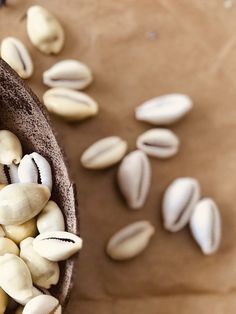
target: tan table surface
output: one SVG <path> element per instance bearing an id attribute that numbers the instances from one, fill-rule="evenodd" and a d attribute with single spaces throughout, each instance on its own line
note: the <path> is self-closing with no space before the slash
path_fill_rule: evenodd
<path id="1" fill-rule="evenodd" d="M 147 0 L 143 1 L 127 0 L 116 1 L 78 0 L 56 1 L 9 0 L 9 7 L 0 10 L 0 39 L 8 35 L 16 36 L 23 40 L 29 48 L 35 61 L 35 74 L 29 82 L 33 89 L 40 97 L 46 89 L 41 82 L 41 73 L 55 62 L 64 58 L 77 58 L 87 63 L 94 72 L 95 82 L 86 91 L 100 103 L 100 114 L 95 118 L 81 123 L 67 124 L 53 117 L 58 131 L 62 138 L 79 190 L 81 229 L 85 245 L 80 257 L 76 281 L 67 313 L 92 314 L 177 314 L 234 314 L 236 309 L 236 108 L 236 2 L 231 9 L 225 9 L 222 0 Z M 134 120 L 134 108 L 148 98 L 168 92 L 181 92 L 189 94 L 194 100 L 195 108 L 184 120 L 170 127 L 179 135 L 182 144 L 180 154 L 168 161 L 151 160 L 153 172 L 153 183 L 147 203 L 142 210 L 135 212 L 129 211 L 120 197 L 115 183 L 116 167 L 105 171 L 92 172 L 82 169 L 79 162 L 82 151 L 100 137 L 118 134 L 129 141 L 129 150 L 134 149 L 136 136 L 151 126 Z M 223 222 L 223 240 L 219 253 L 211 257 L 204 257 L 193 241 L 187 229 L 175 234 L 166 233 L 162 228 L 160 208 L 162 193 L 168 184 L 177 176 L 194 176 L 201 181 L 203 195 L 215 198 L 221 210 Z M 22 18 L 27 8 L 34 3 L 44 5 L 58 16 L 64 25 L 66 33 L 66 43 L 63 52 L 56 57 L 43 55 L 31 46 L 25 31 L 25 22 Z M 115 263 L 105 256 L 104 249 L 107 239 L 122 226 L 140 219 L 148 219 L 156 226 L 156 234 L 146 252 L 131 262 Z"/>

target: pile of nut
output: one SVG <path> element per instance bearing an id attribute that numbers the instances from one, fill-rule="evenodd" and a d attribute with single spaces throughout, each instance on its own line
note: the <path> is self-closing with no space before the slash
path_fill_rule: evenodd
<path id="1" fill-rule="evenodd" d="M 53 183 L 53 179 L 50 165 L 46 159 L 36 152 L 22 156 L 22 146 L 16 135 L 7 130 L 0 130 L 0 137 L 0 220 L 0 314 L 4 314 L 6 310 L 15 310 L 15 314 L 50 313 L 60 314 L 62 310 L 58 300 L 47 290 L 58 283 L 60 275 L 60 270 L 58 262 L 66 260 L 82 248 L 82 239 L 76 235 L 65 231 L 65 224 L 62 211 L 54 201 L 50 200 Z"/>

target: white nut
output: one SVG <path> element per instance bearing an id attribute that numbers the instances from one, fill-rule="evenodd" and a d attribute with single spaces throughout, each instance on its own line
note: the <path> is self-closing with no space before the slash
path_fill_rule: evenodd
<path id="1" fill-rule="evenodd" d="M 33 73 L 33 63 L 30 55 L 26 47 L 21 41 L 16 38 L 12 37 L 8 37 L 3 39 L 1 43 L 1 58 L 9 64 L 18 74 L 18 75 L 24 79 L 29 78 Z"/>
<path id="2" fill-rule="evenodd" d="M 9 165 L 13 163 L 17 164 L 20 162 L 22 155 L 22 147 L 20 142 L 16 135 L 11 132 L 7 130 L 1 130 L 0 133 L 0 163 L 5 165 Z"/>
<path id="3" fill-rule="evenodd" d="M 52 174 L 50 165 L 48 161 L 41 155 L 35 152 L 33 152 L 33 153 L 25 155 L 22 159 L 19 165 L 18 170 L 18 175 L 20 182 L 25 183 L 37 183 L 39 182 L 44 185 L 48 186 L 49 189 L 52 190 Z"/>
<path id="4" fill-rule="evenodd" d="M 46 232 L 39 235 L 34 239 L 33 243 L 33 247 L 38 254 L 43 257 L 51 261 L 60 261 L 65 260 L 80 250 L 82 246 L 82 239 L 74 234 L 68 232 L 58 231 L 53 231 L 51 232 Z"/>
<path id="5" fill-rule="evenodd" d="M 50 200 L 44 208 L 39 215 L 37 219 L 37 226 L 39 233 L 41 233 L 49 231 L 65 231 L 65 224 L 63 215 L 61 210 L 55 202 Z"/>
<path id="6" fill-rule="evenodd" d="M 116 136 L 112 136 L 101 139 L 97 141 L 88 148 L 85 151 L 82 155 L 81 160 L 82 165 L 86 168 L 91 169 L 103 169 L 111 166 L 117 163 L 122 159 L 125 154 L 127 150 L 127 142 Z"/>
<path id="7" fill-rule="evenodd" d="M 31 273 L 33 282 L 36 285 L 43 288 L 48 289 L 53 285 L 57 284 L 59 279 L 60 272 L 58 264 L 50 261 L 40 256 L 33 248 L 33 242 L 34 238 L 30 237 L 23 240 L 20 244 L 20 256 L 24 261 L 28 267 Z"/>
<path id="8" fill-rule="evenodd" d="M 39 296 L 38 296 L 29 301 L 24 308 L 23 313 L 24 314 L 61 314 L 62 312 L 61 305 L 60 305 L 58 300 L 55 297 L 47 295 L 41 295 Z"/>
<path id="9" fill-rule="evenodd" d="M 37 233 L 36 219 L 34 218 L 33 218 L 20 225 L 6 225 L 2 227 L 7 238 L 11 239 L 13 241 L 17 244 L 18 244 L 26 238 L 29 237 L 34 237 Z"/>
<path id="10" fill-rule="evenodd" d="M 123 159 L 118 171 L 118 181 L 120 189 L 128 204 L 130 208 L 134 209 L 138 209 L 142 207 L 145 202 L 150 188 L 151 178 L 151 169 L 149 161 L 145 153 L 139 150 L 137 150 L 131 153 L 130 153 Z"/>
<path id="11" fill-rule="evenodd" d="M 93 116 L 97 114 L 98 110 L 98 105 L 91 97 L 84 93 L 69 89 L 57 87 L 50 89 L 44 93 L 43 98 L 44 103 L 49 112 L 53 113 L 69 121 L 77 121 L 85 119 Z"/>
<path id="12" fill-rule="evenodd" d="M 184 227 L 189 221 L 193 210 L 195 205 L 200 197 L 200 186 L 197 180 L 193 178 L 189 178 L 179 178 L 173 181 L 169 186 L 165 192 L 163 200 L 162 208 L 164 223 L 164 227 L 169 231 L 174 232 L 178 231 Z"/>
<path id="13" fill-rule="evenodd" d="M 27 12 L 27 32 L 32 44 L 42 52 L 46 54 L 55 54 L 59 53 L 62 49 L 64 44 L 64 31 L 61 25 L 57 19 L 51 13 L 41 6 L 36 5 L 29 8 Z"/>
<path id="14" fill-rule="evenodd" d="M 190 221 L 190 228 L 193 236 L 196 241 L 200 247 L 203 253 L 207 255 L 215 253 L 218 249 L 220 245 L 221 237 L 221 219 L 219 210 L 216 204 L 212 199 L 208 198 L 204 198 L 197 203 L 193 211 Z"/>
<path id="15" fill-rule="evenodd" d="M 21 224 L 29 220 L 37 215 L 41 211 L 48 201 L 50 197 L 50 192 L 48 188 L 43 185 L 37 184 L 16 183 L 7 186 L 0 191 L 0 224 L 4 225 Z"/>
<path id="16" fill-rule="evenodd" d="M 64 60 L 55 64 L 48 70 L 43 73 L 43 80 L 44 84 L 50 87 L 62 87 L 76 89 L 83 89 L 91 83 L 93 79 L 92 74 L 90 70 L 87 65 L 76 60 Z"/>
<path id="17" fill-rule="evenodd" d="M 32 292 L 33 286 L 30 272 L 28 268 L 21 258 L 13 254 L 6 254 L 0 257 L 0 270 L 1 268 L 0 284 L 1 288 L 11 297 L 18 300 L 18 303 L 32 296 Z"/>
<path id="18" fill-rule="evenodd" d="M 5 237 L 0 237 L 0 256 L 5 255 L 3 254 L 9 253 L 17 255 L 19 255 L 19 251 L 20 252 L 18 247 L 12 240 Z"/>
<path id="19" fill-rule="evenodd" d="M 161 128 L 157 129 L 152 129 L 147 131 L 139 136 L 137 140 L 137 148 L 145 152 L 147 155 L 155 157 L 165 159 L 163 158 L 168 158 L 173 156 L 178 153 L 179 147 L 179 140 L 177 136 L 171 131 L 166 129 L 162 129 Z"/>
<path id="20" fill-rule="evenodd" d="M 149 100 L 144 103 L 136 109 L 135 115 L 137 120 L 148 122 L 155 125 L 166 125 L 171 124 L 177 121 L 187 114 L 191 110 L 193 105 L 191 99 L 187 95 L 181 94 L 166 94 L 168 95 L 163 95 Z"/>
<path id="21" fill-rule="evenodd" d="M 123 228 L 112 236 L 108 243 L 106 251 L 111 258 L 115 260 L 126 260 L 134 257 L 141 253 L 147 246 L 149 242 L 155 231 L 154 227 L 147 221 L 138 221 L 127 226 Z"/>

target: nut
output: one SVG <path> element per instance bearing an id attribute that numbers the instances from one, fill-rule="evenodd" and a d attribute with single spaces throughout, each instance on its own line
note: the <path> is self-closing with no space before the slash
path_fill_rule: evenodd
<path id="1" fill-rule="evenodd" d="M 83 89 L 91 83 L 93 79 L 92 74 L 89 68 L 84 64 L 76 60 L 64 60 L 59 62 L 54 65 L 48 70 L 43 73 L 43 80 L 44 84 L 50 87 L 62 87 L 76 89 Z"/>
<path id="2" fill-rule="evenodd" d="M 99 140 L 93 144 L 87 149 L 86 149 L 81 158 L 81 162 L 84 167 L 90 169 L 103 169 L 111 166 L 115 164 L 121 160 L 125 154 L 127 150 L 127 142 L 116 136 L 110 136 L 112 137 L 107 137 Z"/>
<path id="3" fill-rule="evenodd" d="M 50 89 L 44 93 L 43 98 L 44 103 L 49 112 L 53 113 L 69 121 L 77 121 L 82 120 L 88 118 L 97 114 L 98 110 L 98 106 L 96 102 L 90 97 L 87 94 L 69 89 L 63 88 L 54 88 Z"/>
<path id="4" fill-rule="evenodd" d="M 123 228 L 112 236 L 108 243 L 106 250 L 108 255 L 115 260 L 125 260 L 130 259 L 136 256 L 142 252 L 147 246 L 149 242 L 155 231 L 154 227 L 147 221 L 138 221 L 127 226 Z"/>
<path id="5" fill-rule="evenodd" d="M 3 229 L 6 236 L 8 238 L 15 242 L 17 244 L 18 244 L 26 238 L 29 237 L 34 237 L 37 233 L 36 220 L 37 219 L 33 218 L 20 225 L 7 225 L 3 226 Z"/>
<path id="6" fill-rule="evenodd" d="M 166 125 L 171 124 L 179 120 L 184 116 L 191 110 L 193 105 L 191 99 L 187 95 L 181 94 L 166 94 L 168 95 L 163 95 L 152 99 L 147 101 L 137 108 L 135 114 L 137 120 L 144 121 L 156 125 Z"/>
<path id="7" fill-rule="evenodd" d="M 55 54 L 59 53 L 62 49 L 64 44 L 64 31 L 61 25 L 57 19 L 48 11 L 44 8 L 36 5 L 29 8 L 27 12 L 27 31 L 29 38 L 34 46 L 39 49 L 42 53 L 49 54 Z"/>
<path id="8" fill-rule="evenodd" d="M 5 255 L 3 254 L 9 253 L 17 255 L 19 255 L 19 248 L 17 246 L 12 240 L 5 237 L 0 237 L 0 256 Z"/>
<path id="9" fill-rule="evenodd" d="M 13 163 L 17 164 L 20 162 L 22 155 L 22 149 L 21 144 L 18 138 L 11 132 L 7 130 L 1 130 L 0 133 L 0 163 L 5 165 L 9 165 Z"/>
<path id="10" fill-rule="evenodd" d="M 39 296 L 38 296 L 29 301 L 24 308 L 23 313 L 24 314 L 61 314 L 62 312 L 61 305 L 60 305 L 58 300 L 55 297 L 47 295 L 41 295 Z"/>
<path id="11" fill-rule="evenodd" d="M 118 173 L 118 181 L 120 189 L 128 204 L 130 208 L 135 209 L 141 208 L 144 204 L 146 200 L 150 188 L 151 178 L 151 169 L 149 161 L 145 153 L 139 150 L 137 150 L 128 154 L 123 160 L 119 168 Z"/>
<path id="12" fill-rule="evenodd" d="M 189 222 L 193 209 L 200 197 L 200 187 L 198 181 L 192 178 L 178 178 L 171 183 L 165 192 L 163 200 L 162 209 L 164 222 L 164 226 L 166 230 L 173 232 L 179 231 L 181 229 Z"/>
<path id="13" fill-rule="evenodd" d="M 33 63 L 30 55 L 27 49 L 23 43 L 19 40 L 16 38 L 12 37 L 8 37 L 4 39 L 3 38 L 1 45 L 1 58 L 11 66 L 11 68 L 15 70 L 21 78 L 26 79 L 32 76 L 33 72 Z"/>

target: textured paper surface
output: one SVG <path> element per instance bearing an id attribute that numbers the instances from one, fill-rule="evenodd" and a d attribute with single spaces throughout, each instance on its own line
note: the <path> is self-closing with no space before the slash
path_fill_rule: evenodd
<path id="1" fill-rule="evenodd" d="M 78 272 L 71 300 L 67 313 L 95 314 L 144 314 L 210 314 L 233 314 L 236 310 L 236 209 L 235 204 L 236 178 L 236 36 L 236 4 L 227 10 L 221 0 L 177 0 L 113 1 L 109 0 L 25 1 L 9 1 L 9 7 L 0 10 L 0 38 L 9 35 L 16 36 L 23 40 L 29 48 L 35 62 L 35 73 L 29 83 L 40 98 L 46 89 L 41 82 L 41 73 L 55 62 L 64 58 L 77 58 L 87 63 L 94 72 L 95 82 L 86 91 L 100 103 L 100 114 L 95 118 L 81 123 L 67 124 L 53 117 L 63 142 L 78 186 L 81 218 L 81 230 L 85 244 L 79 261 Z M 141 211 L 129 211 L 120 197 L 115 182 L 117 168 L 95 172 L 84 170 L 78 161 L 83 150 L 100 137 L 111 135 L 119 135 L 129 141 L 129 150 L 135 149 L 136 136 L 151 126 L 134 120 L 134 108 L 145 100 L 157 95 L 171 92 L 181 92 L 189 94 L 194 100 L 194 110 L 180 122 L 170 127 L 181 138 L 181 150 L 177 156 L 167 161 L 151 160 L 153 172 L 152 187 L 147 203 Z M 203 195 L 213 197 L 220 207 L 223 221 L 223 240 L 219 253 L 211 257 L 204 257 L 193 241 L 187 228 L 177 234 L 169 234 L 163 230 L 161 220 L 161 197 L 168 184 L 177 176 L 192 176 L 198 178 L 202 186 Z M 24 14 L 27 7 L 34 3 L 42 4 L 56 14 L 63 23 L 66 33 L 66 43 L 63 52 L 56 57 L 43 55 L 31 46 L 26 36 Z M 147 250 L 139 257 L 130 262 L 114 263 L 104 255 L 105 243 L 112 234 L 124 225 L 140 219 L 148 219 L 156 226 L 156 233 Z"/>

